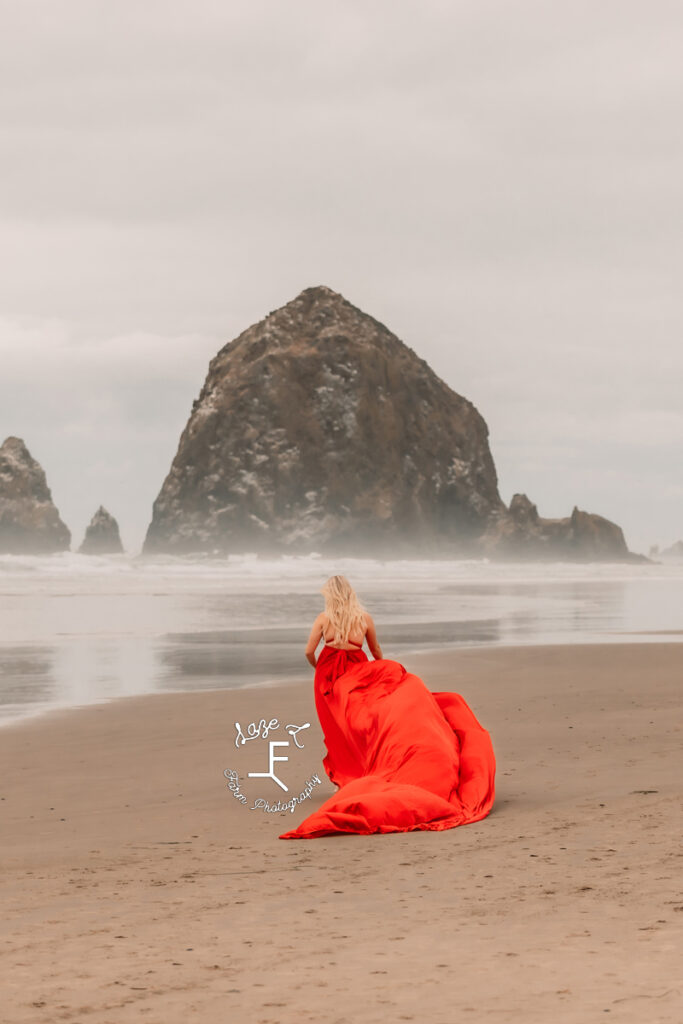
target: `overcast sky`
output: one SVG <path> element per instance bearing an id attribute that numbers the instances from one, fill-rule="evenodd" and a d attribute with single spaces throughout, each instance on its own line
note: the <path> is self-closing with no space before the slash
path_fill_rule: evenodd
<path id="1" fill-rule="evenodd" d="M 0 440 L 18 434 L 45 469 L 53 496 L 77 547 L 92 513 L 102 503 L 118 518 L 125 547 L 139 551 L 152 509 L 211 358 L 224 343 L 310 285 L 326 284 L 387 325 L 485 416 L 503 500 L 525 491 L 545 516 L 568 516 L 574 504 L 618 521 L 634 551 L 683 538 L 683 259 L 683 5 L 659 0 L 579 2 L 388 0 L 159 0 L 0 0 Z"/>

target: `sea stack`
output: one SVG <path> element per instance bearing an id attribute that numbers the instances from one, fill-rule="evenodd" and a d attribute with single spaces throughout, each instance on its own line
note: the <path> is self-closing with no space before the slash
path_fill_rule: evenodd
<path id="1" fill-rule="evenodd" d="M 494 518 L 480 541 L 482 552 L 496 559 L 518 559 L 577 561 L 649 561 L 643 556 L 629 552 L 622 530 L 618 525 L 599 515 L 580 510 L 575 506 L 570 516 L 563 518 L 544 518 L 539 516 L 537 508 L 525 494 L 514 494 L 508 509 Z"/>
<path id="2" fill-rule="evenodd" d="M 508 509 L 499 494 L 486 423 L 475 406 L 440 379 L 426 362 L 382 324 L 327 287 L 311 287 L 224 346 L 210 362 L 208 374 L 180 439 L 178 450 L 155 503 L 142 554 L 311 553 L 384 557 L 462 557 L 588 559 L 643 559 L 629 553 L 618 525 L 576 508 L 566 520 L 542 519 L 526 495 L 515 495 Z"/>
<path id="3" fill-rule="evenodd" d="M 21 554 L 46 554 L 69 550 L 71 537 L 70 531 L 62 521 L 52 499 L 44 470 L 32 457 L 22 439 L 14 436 L 9 436 L 0 447 L 0 553 Z"/>
<path id="4" fill-rule="evenodd" d="M 657 549 L 656 553 L 656 557 L 666 562 L 678 562 L 683 561 L 683 540 L 678 540 L 669 547 L 662 550 Z"/>
<path id="5" fill-rule="evenodd" d="M 118 554 L 124 551 L 119 532 L 119 528 L 116 519 L 101 505 L 93 516 L 86 530 L 84 540 L 78 549 L 79 553 L 91 555 Z"/>
<path id="6" fill-rule="evenodd" d="M 471 550 L 493 513 L 502 509 L 486 423 L 472 403 L 449 388 L 420 357 L 380 323 L 325 286 L 310 288 L 223 347 L 210 363 L 208 375 L 180 440 L 178 451 L 155 503 L 142 552 L 319 552 L 329 554 L 404 556 L 418 552 L 438 554 L 445 546 Z"/>

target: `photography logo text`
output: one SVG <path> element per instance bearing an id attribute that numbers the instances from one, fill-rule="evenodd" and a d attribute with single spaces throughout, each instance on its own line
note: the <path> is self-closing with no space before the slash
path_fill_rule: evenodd
<path id="1" fill-rule="evenodd" d="M 247 743 L 255 743 L 263 757 L 262 763 L 265 770 L 246 772 L 241 781 L 239 772 L 233 768 L 225 768 L 224 773 L 228 788 L 236 800 L 253 810 L 260 810 L 271 813 L 289 811 L 293 813 L 297 805 L 310 797 L 315 786 L 321 784 L 321 780 L 316 772 L 308 778 L 298 792 L 296 786 L 292 792 L 286 781 L 289 754 L 284 752 L 284 748 L 305 748 L 300 734 L 311 726 L 309 722 L 299 725 L 291 723 L 284 726 L 284 730 L 279 735 L 288 735 L 290 739 L 269 739 L 271 734 L 282 728 L 278 718 L 262 719 L 249 723 L 245 730 L 239 722 L 235 722 L 235 746 L 240 752 Z M 246 794 L 242 792 L 245 777 L 267 780 L 270 789 L 276 788 L 276 792 L 271 794 L 271 799 L 261 796 L 255 797 L 250 805 Z M 277 794 L 277 787 L 283 794 L 293 794 L 285 799 Z"/>

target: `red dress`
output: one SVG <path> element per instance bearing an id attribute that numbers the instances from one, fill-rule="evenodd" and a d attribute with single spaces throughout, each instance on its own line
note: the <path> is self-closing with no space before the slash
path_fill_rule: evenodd
<path id="1" fill-rule="evenodd" d="M 362 834 L 402 832 L 417 830 L 445 830 L 482 819 L 490 812 L 494 799 L 495 758 L 489 734 L 483 729 L 462 697 L 452 692 L 432 693 L 418 676 L 408 672 L 400 663 L 387 659 L 369 660 L 362 649 L 344 650 L 325 645 L 317 661 L 314 684 L 315 702 L 328 753 L 322 762 L 329 778 L 341 788 L 294 829 L 278 836 L 282 839 L 310 838 L 341 833 Z"/>

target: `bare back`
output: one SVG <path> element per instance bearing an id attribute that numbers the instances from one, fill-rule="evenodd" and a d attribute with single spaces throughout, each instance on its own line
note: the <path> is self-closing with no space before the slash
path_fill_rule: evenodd
<path id="1" fill-rule="evenodd" d="M 374 621 L 369 613 L 364 614 L 366 626 L 364 634 L 357 632 L 349 637 L 349 643 L 342 645 L 335 645 L 333 633 L 328 617 L 322 612 L 316 617 L 311 630 L 306 648 L 306 657 L 312 665 L 316 665 L 315 652 L 321 640 L 329 646 L 345 650 L 361 650 L 365 641 L 374 659 L 379 659 L 383 657 L 382 651 L 377 638 Z"/>
<path id="2" fill-rule="evenodd" d="M 322 638 L 328 646 L 332 646 L 338 649 L 352 650 L 362 648 L 367 630 L 364 632 L 357 631 L 349 635 L 349 642 L 344 644 L 334 644 L 334 631 L 332 628 L 328 617 L 323 612 L 323 617 L 321 625 L 322 631 Z"/>

